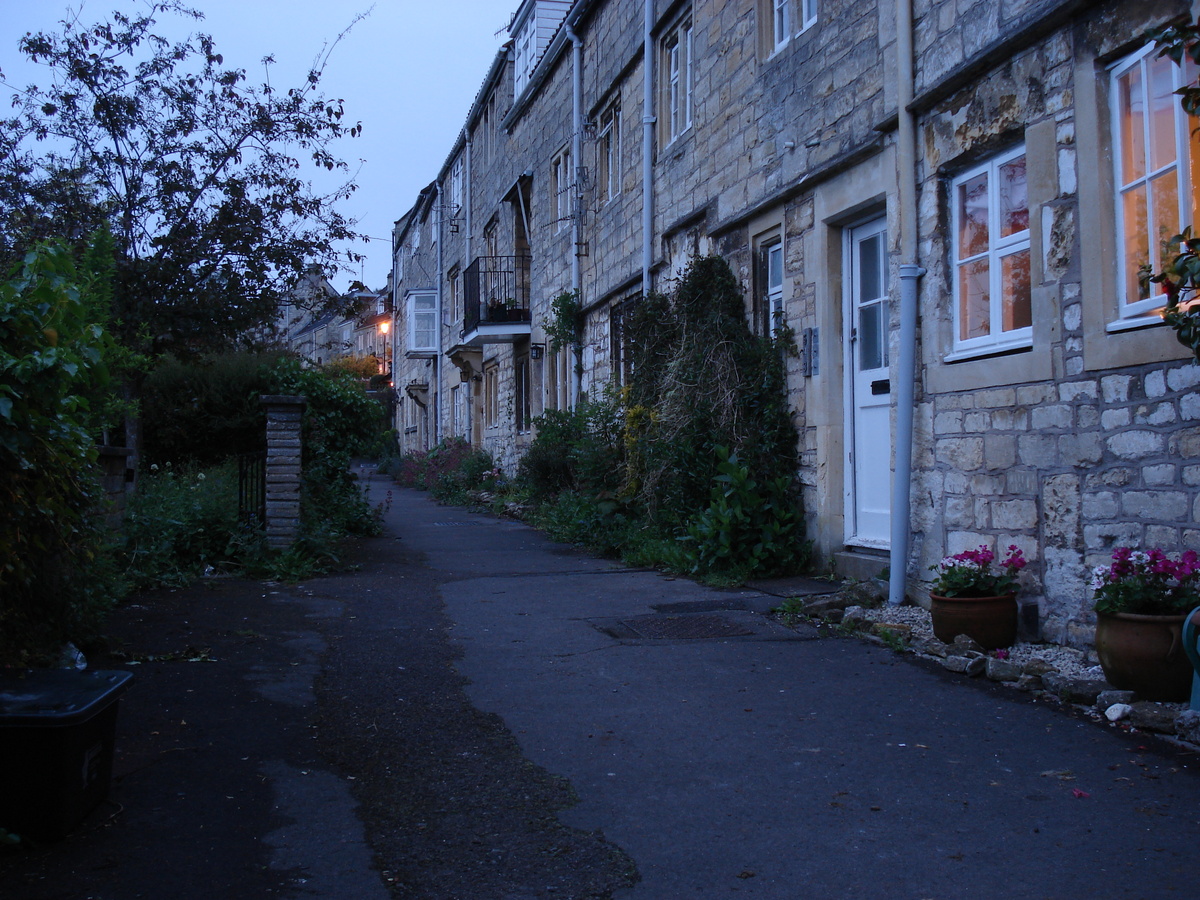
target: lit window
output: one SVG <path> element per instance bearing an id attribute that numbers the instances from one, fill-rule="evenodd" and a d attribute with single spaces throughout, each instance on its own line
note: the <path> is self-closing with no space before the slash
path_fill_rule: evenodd
<path id="1" fill-rule="evenodd" d="M 1161 304 L 1161 298 L 1151 298 L 1149 286 L 1140 284 L 1139 272 L 1145 265 L 1158 272 L 1173 252 L 1165 243 L 1194 221 L 1193 214 L 1198 205 L 1196 191 L 1200 182 L 1195 169 L 1200 155 L 1191 153 L 1193 123 L 1182 110 L 1175 91 L 1190 79 L 1171 60 L 1159 57 L 1150 45 L 1113 69 L 1114 166 L 1117 195 L 1119 293 L 1119 314 L 1123 317 L 1140 315 Z M 1189 62 L 1190 76 L 1197 68 Z"/>
<path id="2" fill-rule="evenodd" d="M 955 351 L 1006 349 L 1032 345 L 1029 220 L 1025 151 L 1020 147 L 962 175 L 953 182 L 951 194 L 954 242 Z"/>

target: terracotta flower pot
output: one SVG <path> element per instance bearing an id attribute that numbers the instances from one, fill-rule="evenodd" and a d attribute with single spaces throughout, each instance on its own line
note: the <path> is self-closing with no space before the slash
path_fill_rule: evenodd
<path id="1" fill-rule="evenodd" d="M 958 634 L 966 634 L 987 650 L 1012 646 L 1016 638 L 1018 619 L 1018 611 L 1015 592 L 1004 595 L 988 597 L 946 597 L 935 594 L 930 594 L 932 626 L 936 637 L 945 643 L 952 643 Z"/>
<path id="2" fill-rule="evenodd" d="M 1192 680 L 1192 667 L 1183 647 L 1182 632 L 1185 615 L 1144 615 L 1125 613 L 1104 614 L 1098 612 L 1095 636 L 1096 649 L 1106 678 L 1115 688 L 1134 691 L 1143 700 L 1182 702 L 1189 699 Z"/>

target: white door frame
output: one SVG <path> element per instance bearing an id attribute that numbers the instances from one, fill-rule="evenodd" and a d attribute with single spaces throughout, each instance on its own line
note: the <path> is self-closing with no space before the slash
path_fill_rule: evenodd
<path id="1" fill-rule="evenodd" d="M 843 270 L 842 311 L 843 393 L 844 537 L 846 545 L 887 550 L 890 546 L 890 525 L 886 522 L 867 525 L 865 533 L 860 520 L 860 464 L 866 465 L 856 453 L 856 434 L 859 427 L 858 410 L 862 385 L 856 388 L 857 360 L 855 289 L 858 282 L 855 266 L 858 243 L 878 233 L 883 236 L 883 278 L 887 279 L 887 216 L 882 213 L 844 226 L 842 233 L 843 249 L 842 262 Z M 876 492 L 884 494 L 887 506 L 890 511 L 892 469 L 891 454 L 892 442 L 890 399 L 887 405 L 887 428 L 886 441 L 872 445 L 877 451 L 874 465 L 886 471 L 886 489 L 881 492 L 876 484 Z M 886 316 L 882 324 L 880 337 L 885 355 L 887 351 L 889 332 Z M 886 280 L 883 285 L 883 297 L 889 293 Z M 880 510 L 876 510 L 875 520 L 879 518 Z"/>

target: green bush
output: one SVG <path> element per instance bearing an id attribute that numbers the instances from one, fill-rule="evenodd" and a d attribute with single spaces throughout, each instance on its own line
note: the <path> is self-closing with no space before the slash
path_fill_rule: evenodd
<path id="1" fill-rule="evenodd" d="M 116 587 L 102 557 L 105 538 L 101 495 L 95 477 L 96 448 L 87 396 L 95 396 L 107 379 L 105 356 L 111 346 L 97 320 L 84 282 L 63 246 L 47 245 L 30 252 L 0 285 L 0 510 L 0 666 L 38 665 L 53 660 L 64 641 L 84 638 L 110 603 Z"/>
<path id="2" fill-rule="evenodd" d="M 505 481 L 487 451 L 474 450 L 468 442 L 458 437 L 447 439 L 425 453 L 411 452 L 399 459 L 396 465 L 389 467 L 397 482 L 403 485 L 430 491 L 439 502 L 464 505 L 471 501 L 470 492 L 481 490 L 494 490 Z"/>
<path id="3" fill-rule="evenodd" d="M 694 518 L 687 528 L 687 540 L 694 553 L 693 572 L 705 575 L 722 575 L 738 582 L 753 575 L 764 576 L 793 571 L 806 562 L 807 547 L 798 537 L 800 522 L 795 512 L 790 480 L 784 477 L 760 481 L 753 477 L 749 468 L 725 448 L 718 448 L 718 473 L 714 478 L 709 507 Z"/>

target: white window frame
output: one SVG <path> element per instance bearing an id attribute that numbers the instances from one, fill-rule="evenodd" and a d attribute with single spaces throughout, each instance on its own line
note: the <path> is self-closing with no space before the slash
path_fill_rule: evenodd
<path id="1" fill-rule="evenodd" d="M 457 324 L 462 322 L 465 314 L 463 299 L 462 282 L 462 273 L 460 267 L 456 266 L 449 271 L 447 278 L 450 303 L 451 324 Z"/>
<path id="2" fill-rule="evenodd" d="M 772 52 L 778 52 L 786 46 L 791 36 L 791 5 L 794 0 L 771 0 L 772 7 L 771 18 Z"/>
<path id="3" fill-rule="evenodd" d="M 1156 197 L 1152 189 L 1145 191 L 1145 215 L 1149 262 L 1155 273 L 1163 268 L 1163 247 L 1151 238 L 1149 223 L 1156 219 L 1155 201 L 1175 201 L 1179 220 L 1167 228 L 1161 239 L 1166 240 L 1193 224 L 1196 200 L 1193 196 L 1193 169 L 1200 160 L 1192 157 L 1192 132 L 1198 123 L 1189 120 L 1174 91 L 1195 79 L 1195 64 L 1189 61 L 1187 74 L 1168 58 L 1159 58 L 1154 44 L 1150 44 L 1115 64 L 1110 71 L 1110 100 L 1111 106 L 1115 203 L 1117 227 L 1117 325 L 1123 320 L 1143 317 L 1164 303 L 1164 298 L 1152 288 L 1148 296 L 1130 299 L 1131 290 L 1136 290 L 1137 272 L 1131 272 L 1126 245 L 1126 199 L 1135 193 L 1167 178 L 1175 177 L 1176 189 L 1172 198 Z M 1174 155 L 1169 162 L 1152 168 L 1153 114 L 1150 81 L 1151 67 L 1170 68 L 1171 80 L 1169 101 L 1173 125 Z M 1128 135 L 1132 142 L 1140 143 L 1144 169 L 1141 174 L 1123 172 L 1127 120 L 1121 115 L 1121 82 L 1136 71 L 1141 77 L 1142 132 L 1141 136 Z"/>
<path id="4" fill-rule="evenodd" d="M 531 430 L 532 412 L 532 388 L 531 381 L 532 373 L 530 356 L 527 350 L 514 355 L 513 383 L 514 397 L 514 427 L 518 433 L 527 433 Z"/>
<path id="5" fill-rule="evenodd" d="M 559 232 L 567 228 L 570 224 L 573 212 L 573 203 L 574 173 L 572 168 L 571 151 L 569 145 L 554 156 L 551 165 L 552 212 L 555 223 L 555 232 Z"/>
<path id="6" fill-rule="evenodd" d="M 602 193 L 601 199 L 607 203 L 621 193 L 621 155 L 620 102 L 615 100 L 600 117 L 600 129 L 597 137 L 599 186 Z"/>
<path id="7" fill-rule="evenodd" d="M 520 30 L 514 43 L 514 68 L 514 94 L 518 97 L 522 94 L 529 82 L 534 67 L 535 47 L 535 38 L 537 27 L 537 16 L 535 12 L 527 17 Z"/>
<path id="8" fill-rule="evenodd" d="M 799 28 L 797 33 L 801 33 L 816 24 L 819 16 L 819 0 L 798 0 L 800 9 L 799 24 Z"/>
<path id="9" fill-rule="evenodd" d="M 1001 167 L 1022 157 L 1027 159 L 1025 145 L 1020 145 L 961 174 L 953 180 L 950 191 L 952 244 L 951 272 L 952 286 L 953 351 L 946 360 L 1032 347 L 1033 335 L 1032 321 L 1026 326 L 1007 330 L 1003 328 L 1004 312 L 1002 283 L 1003 269 L 1002 263 L 1005 258 L 1024 252 L 1032 265 L 1028 219 L 1026 228 L 1007 236 L 1001 236 L 998 199 L 999 171 Z M 987 176 L 987 250 L 963 258 L 960 253 L 960 188 L 981 175 Z M 988 264 L 989 334 L 963 339 L 961 318 L 964 300 L 961 294 L 960 270 L 966 266 L 984 260 Z M 1026 181 L 1026 211 L 1029 216 L 1028 171 Z M 1030 316 L 1032 320 L 1033 311 L 1030 297 Z"/>
<path id="10" fill-rule="evenodd" d="M 662 45 L 664 87 L 663 100 L 664 144 L 669 145 L 691 128 L 693 117 L 693 27 L 690 14 L 679 21 L 664 37 Z"/>
<path id="11" fill-rule="evenodd" d="M 483 374 L 484 380 L 484 427 L 493 428 L 499 424 L 499 363 L 492 361 L 485 365 Z"/>
<path id="12" fill-rule="evenodd" d="M 783 240 L 779 239 L 767 244 L 763 247 L 766 257 L 766 292 L 767 300 L 768 332 L 772 334 L 784 324 L 784 274 Z"/>
<path id="13" fill-rule="evenodd" d="M 437 352 L 437 300 L 436 293 L 431 291 L 413 291 L 408 296 L 408 324 L 409 350 L 416 352 Z"/>

